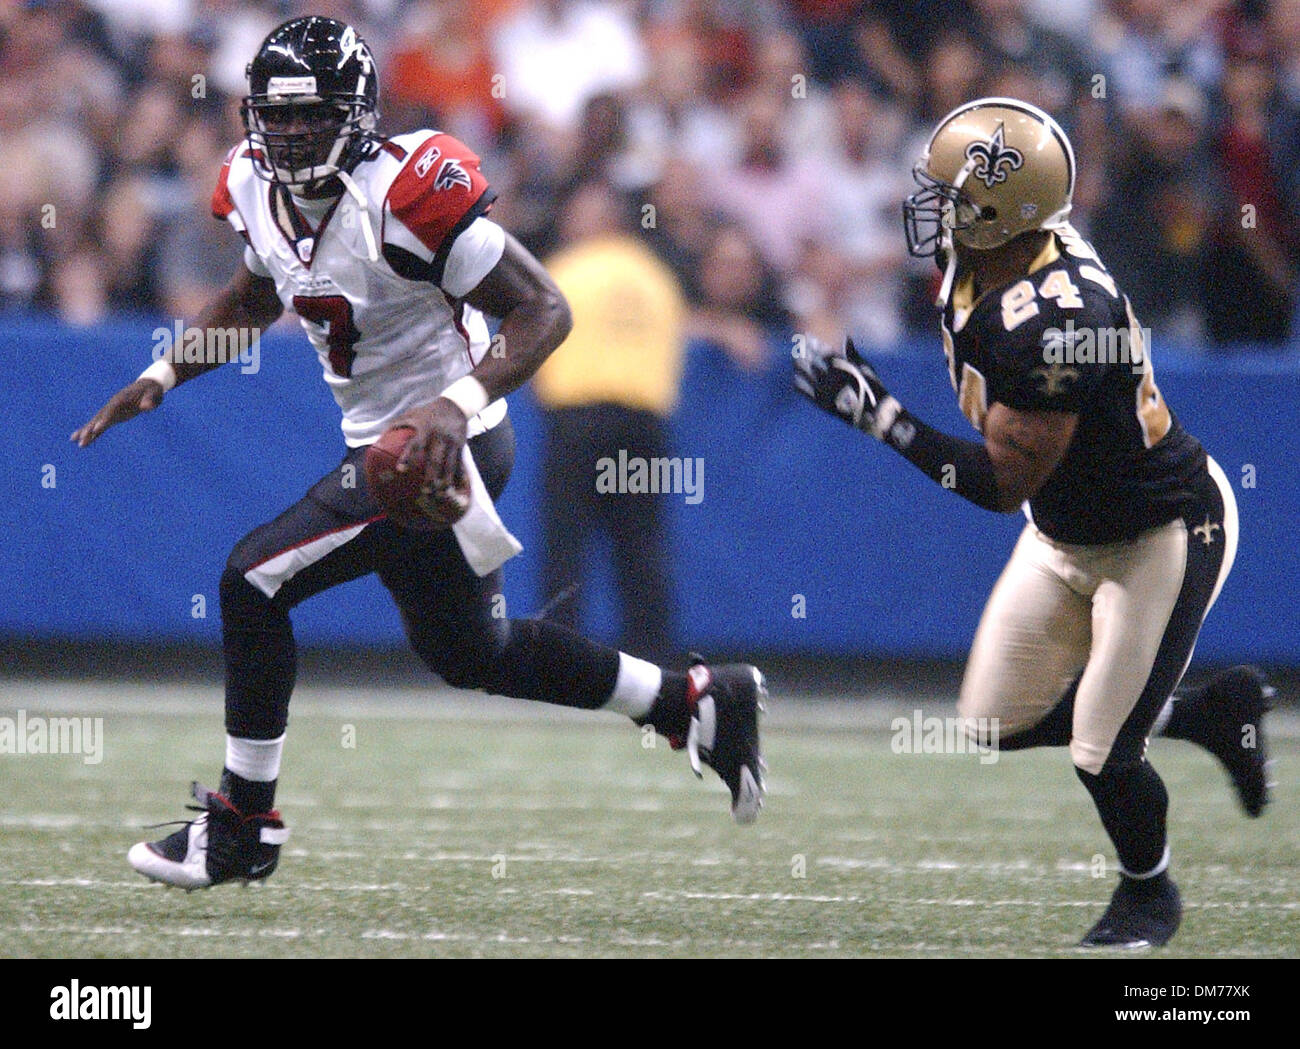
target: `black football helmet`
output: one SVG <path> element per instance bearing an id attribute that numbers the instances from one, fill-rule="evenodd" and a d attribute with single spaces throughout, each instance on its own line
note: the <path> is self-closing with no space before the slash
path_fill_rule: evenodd
<path id="1" fill-rule="evenodd" d="M 371 50 L 352 26 L 330 18 L 311 16 L 289 20 L 270 33 L 247 68 L 249 92 L 240 109 L 257 174 L 296 193 L 313 187 L 343 171 L 348 172 L 371 150 L 377 116 L 378 74 Z"/>

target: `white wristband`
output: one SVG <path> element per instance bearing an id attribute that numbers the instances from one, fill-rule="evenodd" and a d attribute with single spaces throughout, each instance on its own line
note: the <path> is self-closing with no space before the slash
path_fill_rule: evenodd
<path id="1" fill-rule="evenodd" d="M 479 380 L 470 375 L 466 375 L 455 381 L 442 392 L 441 396 L 455 403 L 468 420 L 482 412 L 490 402 L 487 392 Z"/>
<path id="2" fill-rule="evenodd" d="M 176 372 L 171 362 L 163 358 L 154 361 L 154 362 L 138 376 L 137 382 L 141 379 L 148 379 L 158 382 L 162 387 L 165 394 L 175 387 L 177 380 Z"/>

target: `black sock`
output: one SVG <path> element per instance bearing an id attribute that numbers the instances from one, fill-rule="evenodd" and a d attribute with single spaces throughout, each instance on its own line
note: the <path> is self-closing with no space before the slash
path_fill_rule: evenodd
<path id="1" fill-rule="evenodd" d="M 1126 892 L 1130 897 L 1141 900 L 1149 899 L 1163 895 L 1167 892 L 1171 883 L 1167 869 L 1158 874 L 1144 878 L 1135 878 L 1121 873 L 1120 880 Z"/>
<path id="2" fill-rule="evenodd" d="M 685 674 L 675 673 L 664 670 L 660 691 L 645 718 L 635 721 L 640 725 L 650 724 L 663 736 L 684 738 L 688 733 L 691 714 L 686 698 L 687 692 L 687 679 Z"/>
<path id="3" fill-rule="evenodd" d="M 245 815 L 253 815 L 272 811 L 277 781 L 262 782 L 246 780 L 227 769 L 223 769 L 219 788 L 219 792 L 227 798 L 235 808 Z"/>
<path id="4" fill-rule="evenodd" d="M 1163 859 L 1167 841 L 1166 826 L 1168 795 L 1161 779 L 1149 762 L 1144 759 L 1139 762 L 1104 770 L 1099 776 L 1076 767 L 1076 773 L 1091 794 L 1104 827 L 1116 849 L 1120 865 L 1126 870 L 1140 874 L 1153 870 Z"/>

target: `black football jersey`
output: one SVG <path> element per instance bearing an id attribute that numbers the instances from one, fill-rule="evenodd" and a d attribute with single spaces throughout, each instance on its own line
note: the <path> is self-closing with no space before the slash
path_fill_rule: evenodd
<path id="1" fill-rule="evenodd" d="M 1077 430 L 1062 461 L 1028 505 L 1033 522 L 1047 537 L 1065 543 L 1098 544 L 1124 540 L 1176 518 L 1194 498 L 1195 481 L 1206 471 L 1206 455 L 1198 441 L 1182 428 L 1157 389 L 1143 330 L 1093 248 L 1068 226 L 1054 234 L 1025 277 L 990 289 L 973 302 L 970 275 L 958 280 L 942 317 L 943 344 L 962 412 L 982 433 L 988 406 L 998 401 L 1018 411 L 1052 410 L 1078 414 Z"/>

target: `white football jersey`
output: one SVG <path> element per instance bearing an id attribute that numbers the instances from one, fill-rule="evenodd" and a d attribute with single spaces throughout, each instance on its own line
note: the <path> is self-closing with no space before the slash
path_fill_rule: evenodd
<path id="1" fill-rule="evenodd" d="M 254 273 L 273 279 L 283 305 L 297 313 L 320 358 L 325 380 L 343 412 L 342 430 L 349 448 L 372 444 L 403 412 L 428 401 L 475 366 L 489 349 L 489 333 L 483 315 L 462 300 L 501 259 L 505 231 L 484 216 L 496 196 L 479 170 L 479 158 L 455 138 L 440 132 L 425 130 L 388 139 L 351 171 L 349 190 L 334 202 L 295 202 L 286 189 L 256 176 L 247 142 L 232 150 L 222 168 L 212 202 L 214 216 L 229 221 L 247 240 L 245 262 Z M 505 416 L 505 401 L 497 400 L 469 424 L 471 436 L 495 425 Z"/>

